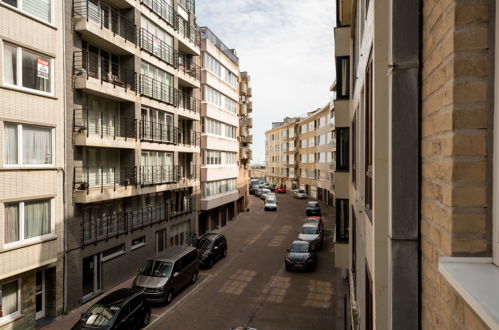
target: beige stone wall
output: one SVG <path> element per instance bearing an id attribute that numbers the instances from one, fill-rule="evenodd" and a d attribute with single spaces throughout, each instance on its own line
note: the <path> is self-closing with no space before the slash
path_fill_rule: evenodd
<path id="1" fill-rule="evenodd" d="M 448 0 L 425 0 L 423 4 L 422 95 L 422 139 L 421 143 L 422 163 L 421 220 L 422 278 L 422 329 L 486 329 L 487 327 L 438 272 L 438 260 L 440 256 L 490 255 L 491 249 L 487 234 L 487 186 L 486 163 L 487 116 L 489 109 L 488 81 L 490 73 L 488 33 L 489 1 L 485 0 L 462 1 Z"/>

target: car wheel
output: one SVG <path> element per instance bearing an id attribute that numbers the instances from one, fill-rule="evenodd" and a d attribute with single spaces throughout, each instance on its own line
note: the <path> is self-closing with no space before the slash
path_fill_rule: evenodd
<path id="1" fill-rule="evenodd" d="M 174 295 L 174 293 L 172 289 L 170 289 L 167 295 L 166 302 L 168 304 L 170 304 L 173 299 Z"/>
<path id="2" fill-rule="evenodd" d="M 208 268 L 212 268 L 214 264 L 213 258 L 212 260 L 211 258 L 208 264 Z"/>
<path id="3" fill-rule="evenodd" d="M 227 248 L 225 248 L 223 252 L 223 256 L 221 257 L 225 258 L 227 255 Z"/>
<path id="4" fill-rule="evenodd" d="M 145 326 L 149 325 L 151 316 L 151 312 L 149 311 L 147 311 L 144 315 L 142 323 L 143 327 L 147 327 Z"/>
<path id="5" fill-rule="evenodd" d="M 191 283 L 193 284 L 197 281 L 198 275 L 198 273 L 196 272 L 194 272 L 191 279 Z"/>

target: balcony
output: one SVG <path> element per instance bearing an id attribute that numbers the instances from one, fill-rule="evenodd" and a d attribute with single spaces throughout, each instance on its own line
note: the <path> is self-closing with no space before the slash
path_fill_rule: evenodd
<path id="1" fill-rule="evenodd" d="M 135 50 L 136 36 L 136 25 L 130 20 L 121 15 L 120 10 L 112 7 L 108 4 L 102 1 L 80 0 L 73 0 L 73 6 L 74 28 L 78 32 L 87 40 L 98 46 L 105 48 L 118 55 L 130 54 L 134 54 Z"/>
<path id="2" fill-rule="evenodd" d="M 250 143 L 250 145 L 253 141 L 253 136 L 251 135 L 247 136 L 244 136 L 240 137 L 240 141 L 243 143 Z"/>
<path id="3" fill-rule="evenodd" d="M 252 88 L 248 88 L 247 91 L 247 97 L 252 97 Z"/>
<path id="4" fill-rule="evenodd" d="M 73 67 L 74 85 L 76 89 L 82 89 L 89 93 L 121 101 L 126 101 L 135 102 L 136 96 L 136 75 L 134 71 L 125 68 L 117 63 L 102 58 L 97 54 L 84 51 L 77 51 L 73 53 Z"/>
<path id="5" fill-rule="evenodd" d="M 201 105 L 201 101 L 198 99 L 189 95 L 186 93 L 180 93 L 179 109 L 180 108 L 184 110 L 189 111 L 193 113 L 198 114 L 200 113 Z"/>
<path id="6" fill-rule="evenodd" d="M 253 122 L 252 118 L 246 117 L 240 120 L 240 126 L 253 127 Z"/>
<path id="7" fill-rule="evenodd" d="M 82 247 L 93 244 L 133 232 L 137 230 L 142 230 L 146 227 L 192 213 L 194 203 L 192 198 L 188 198 L 186 203 L 181 203 L 177 205 L 167 202 L 163 204 L 150 205 L 127 211 L 121 211 L 111 215 L 94 218 L 82 219 L 82 229 L 81 233 L 82 243 Z"/>
<path id="8" fill-rule="evenodd" d="M 240 129 L 240 136 L 242 137 L 246 137 L 250 134 L 249 133 L 248 127 L 244 126 L 242 126 L 238 129 Z"/>
<path id="9" fill-rule="evenodd" d="M 74 109 L 73 118 L 74 145 L 79 146 L 89 146 L 115 148 L 121 148 L 134 149 L 136 141 L 136 127 L 134 119 L 120 116 L 119 115 L 85 109 Z"/>
<path id="10" fill-rule="evenodd" d="M 169 65 L 176 68 L 178 67 L 178 54 L 176 50 L 172 47 L 163 41 L 158 38 L 148 31 L 141 27 L 139 34 L 139 45 L 141 49 L 147 52 L 165 62 Z"/>
<path id="11" fill-rule="evenodd" d="M 178 0 L 179 4 L 185 9 L 190 12 L 195 13 L 195 0 Z"/>
<path id="12" fill-rule="evenodd" d="M 246 103 L 247 107 L 247 112 L 250 113 L 252 112 L 252 101 Z"/>
<path id="13" fill-rule="evenodd" d="M 248 148 L 244 147 L 242 148 L 240 148 L 240 158 L 243 159 L 248 159 L 249 157 L 249 155 Z"/>
<path id="14" fill-rule="evenodd" d="M 245 103 L 241 103 L 240 106 L 240 111 L 239 115 L 242 116 L 246 116 L 248 115 L 247 104 Z"/>
<path id="15" fill-rule="evenodd" d="M 177 107 L 179 103 L 179 91 L 173 87 L 169 85 L 149 77 L 143 74 L 139 74 L 139 94 L 164 103 Z"/>
<path id="16" fill-rule="evenodd" d="M 179 85 L 186 86 L 190 88 L 199 88 L 200 86 L 201 72 L 201 68 L 194 61 L 194 60 L 185 54 L 179 54 L 178 59 L 179 81 Z"/>
<path id="17" fill-rule="evenodd" d="M 240 82 L 240 95 L 247 96 L 247 83 L 243 81 L 244 82 Z"/>
<path id="18" fill-rule="evenodd" d="M 176 25 L 176 18 L 174 8 L 169 5 L 166 1 L 162 0 L 140 0 L 141 4 L 145 5 L 147 7 L 161 18 L 167 22 L 170 26 L 175 27 Z"/>
<path id="19" fill-rule="evenodd" d="M 153 185 L 167 184 L 176 183 L 183 181 L 193 180 L 197 179 L 197 167 L 194 165 L 190 166 L 174 165 L 151 165 L 147 166 L 139 166 L 139 181 L 142 186 Z"/>
<path id="20" fill-rule="evenodd" d="M 178 41 L 179 39 L 179 50 L 185 53 L 200 56 L 200 34 L 196 27 L 192 26 L 189 22 L 177 15 L 176 18 L 176 25 L 179 36 Z"/>
<path id="21" fill-rule="evenodd" d="M 198 147 L 200 144 L 200 133 L 197 132 L 191 129 L 180 129 L 173 126 L 155 122 L 140 120 L 139 125 L 140 139 L 142 141 L 154 143 L 160 143 L 184 146 L 193 147 Z"/>

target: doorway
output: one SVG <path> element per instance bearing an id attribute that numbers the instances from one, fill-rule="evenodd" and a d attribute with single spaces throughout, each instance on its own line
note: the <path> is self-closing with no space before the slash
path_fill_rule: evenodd
<path id="1" fill-rule="evenodd" d="M 91 297 L 95 295 L 101 291 L 101 275 L 100 256 L 101 255 L 97 254 L 92 256 L 84 258 L 83 261 L 83 291 L 82 293 L 84 301 Z"/>
<path id="2" fill-rule="evenodd" d="M 45 317 L 46 303 L 46 294 L 45 275 L 45 271 L 41 270 L 36 272 L 35 289 L 35 302 L 36 308 L 35 312 L 36 312 L 35 316 L 36 320 Z"/>

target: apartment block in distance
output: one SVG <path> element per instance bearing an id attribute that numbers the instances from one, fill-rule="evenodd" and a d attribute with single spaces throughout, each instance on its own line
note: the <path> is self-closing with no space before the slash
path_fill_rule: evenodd
<path id="1" fill-rule="evenodd" d="M 298 150 L 296 142 L 298 136 L 296 133 L 296 122 L 300 119 L 296 118 L 287 117 L 281 122 L 276 122 L 272 123 L 272 129 L 265 132 L 266 140 L 265 142 L 266 146 L 266 165 L 265 174 L 269 183 L 286 186 L 289 189 L 293 189 L 299 186 L 298 177 L 297 164 L 296 160 Z"/>
<path id="2" fill-rule="evenodd" d="M 333 206 L 333 193 L 331 190 L 331 182 L 330 164 L 332 161 L 332 142 L 333 138 L 330 126 L 331 120 L 331 112 L 329 104 L 312 112 L 297 122 L 297 126 L 298 136 L 297 140 L 298 146 L 298 156 L 296 160 L 298 166 L 299 188 L 305 190 L 310 197 L 321 201 Z"/>
<path id="3" fill-rule="evenodd" d="M 0 188 L 0 329 L 32 329 L 61 314 L 63 309 L 64 211 L 63 181 L 64 177 L 64 90 L 63 5 L 61 1 L 5 0 L 0 2 L 0 45 L 1 49 L 0 102 L 1 157 Z"/>
<path id="4" fill-rule="evenodd" d="M 202 63 L 201 82 L 203 96 L 201 104 L 202 127 L 201 142 L 202 155 L 201 176 L 201 188 L 202 192 L 198 226 L 198 233 L 201 234 L 221 228 L 237 217 L 239 201 L 240 197 L 237 180 L 240 170 L 238 164 L 240 160 L 240 142 L 237 135 L 242 133 L 239 127 L 240 117 L 239 102 L 240 98 L 239 83 L 239 60 L 234 50 L 230 49 L 207 27 L 200 27 Z M 248 134 L 244 141 L 250 144 L 252 136 Z"/>
<path id="5" fill-rule="evenodd" d="M 132 276 L 146 258 L 161 252 L 169 246 L 187 244 L 196 229 L 196 199 L 199 194 L 200 110 L 199 92 L 201 75 L 200 66 L 200 39 L 196 23 L 194 0 L 112 0 L 75 0 L 66 2 L 67 108 L 67 150 L 66 191 L 67 229 L 66 266 L 67 280 L 71 287 L 67 292 L 67 310 L 72 309 Z"/>
<path id="6" fill-rule="evenodd" d="M 252 151 L 251 147 L 253 140 L 251 132 L 253 124 L 253 119 L 251 118 L 252 108 L 252 95 L 251 78 L 248 72 L 240 72 L 239 95 L 239 129 L 238 133 L 239 147 L 239 157 L 238 161 L 239 169 L 239 174 L 237 179 L 237 183 L 239 194 L 239 198 L 237 203 L 238 212 L 246 210 L 249 202 L 249 191 L 250 165 L 252 157 Z"/>

